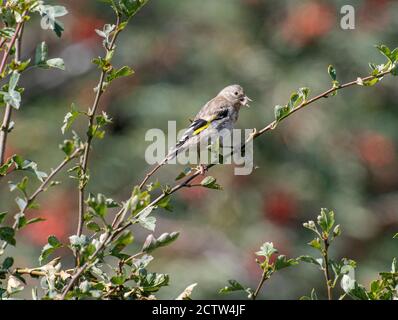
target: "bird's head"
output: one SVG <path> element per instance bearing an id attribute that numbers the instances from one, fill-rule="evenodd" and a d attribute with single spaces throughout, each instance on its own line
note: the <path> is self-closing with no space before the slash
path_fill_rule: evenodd
<path id="1" fill-rule="evenodd" d="M 222 90 L 220 91 L 218 95 L 223 97 L 235 105 L 237 105 L 249 107 L 249 102 L 252 101 L 250 98 L 245 95 L 243 88 L 239 85 L 235 84 L 236 85 L 231 85 L 226 87 Z"/>

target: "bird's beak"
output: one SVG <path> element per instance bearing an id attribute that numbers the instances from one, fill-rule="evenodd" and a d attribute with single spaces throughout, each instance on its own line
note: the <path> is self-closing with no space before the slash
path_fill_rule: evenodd
<path id="1" fill-rule="evenodd" d="M 244 96 L 241 100 L 241 104 L 244 106 L 249 108 L 250 107 L 249 102 L 250 102 L 253 100 L 251 99 L 247 96 Z"/>

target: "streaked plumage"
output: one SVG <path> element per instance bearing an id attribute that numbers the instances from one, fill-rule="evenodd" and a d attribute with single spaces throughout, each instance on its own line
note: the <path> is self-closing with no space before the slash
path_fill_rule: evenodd
<path id="1" fill-rule="evenodd" d="M 217 135 L 222 129 L 232 130 L 238 118 L 240 109 L 243 106 L 248 106 L 248 102 L 252 100 L 246 96 L 243 89 L 240 85 L 230 85 L 219 92 L 217 96 L 206 103 L 194 118 L 192 122 L 174 148 L 171 149 L 164 162 L 171 160 L 181 152 L 194 145 L 198 145 L 203 139 L 207 139 L 211 136 Z"/>

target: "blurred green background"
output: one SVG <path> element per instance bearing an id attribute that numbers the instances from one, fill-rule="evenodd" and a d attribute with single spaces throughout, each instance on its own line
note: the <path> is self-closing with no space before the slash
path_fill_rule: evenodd
<path id="1" fill-rule="evenodd" d="M 322 100 L 285 121 L 275 131 L 256 140 L 254 154 L 256 169 L 250 176 L 234 176 L 232 166 L 221 166 L 209 171 L 225 189 L 220 191 L 191 188 L 181 191 L 173 199 L 174 212 L 158 210 L 156 236 L 164 232 L 181 231 L 180 238 L 169 247 L 157 250 L 149 270 L 170 273 L 170 285 L 159 292 L 159 298 L 174 298 L 189 284 L 198 282 L 192 298 L 245 298 L 243 293 L 220 297 L 217 292 L 231 278 L 254 288 L 261 277 L 253 255 L 264 241 L 272 241 L 282 254 L 294 257 L 306 253 L 317 254 L 307 244 L 312 235 L 301 226 L 304 221 L 315 218 L 322 206 L 335 210 L 337 222 L 342 225 L 343 236 L 336 241 L 331 251 L 333 258 L 348 257 L 358 261 L 357 279 L 366 285 L 381 271 L 389 270 L 391 261 L 396 254 L 397 244 L 391 237 L 398 231 L 398 151 L 398 93 L 396 79 L 388 77 L 373 88 L 355 87 L 339 92 L 336 97 Z M 143 157 L 148 143 L 143 138 L 149 128 L 167 129 L 167 120 L 176 120 L 179 128 L 183 128 L 202 105 L 226 85 L 239 82 L 253 100 L 252 107 L 241 112 L 237 128 L 260 128 L 272 121 L 274 105 L 286 103 L 292 91 L 304 86 L 309 86 L 313 95 L 330 87 L 327 65 L 334 64 L 341 82 L 353 80 L 368 73 L 368 62 L 383 63 L 383 58 L 372 45 L 383 43 L 391 47 L 398 47 L 398 2 L 385 0 L 351 1 L 356 11 L 356 30 L 342 30 L 340 8 L 348 1 L 210 0 L 150 0 L 119 39 L 115 65 L 131 65 L 137 74 L 116 81 L 103 97 L 100 108 L 110 114 L 114 121 L 103 140 L 95 142 L 90 158 L 91 179 L 87 191 L 100 192 L 119 201 L 127 198 L 148 167 Z M 40 29 L 38 20 L 31 21 L 26 29 L 22 58 L 33 56 L 36 43 L 48 41 L 50 57 L 63 57 L 67 71 L 35 70 L 27 73 L 22 80 L 26 88 L 21 109 L 13 114 L 16 127 L 9 137 L 8 155 L 16 153 L 35 161 L 47 172 L 63 158 L 57 146 L 64 138 L 61 133 L 62 120 L 72 101 L 82 110 L 91 105 L 98 72 L 90 59 L 102 54 L 101 40 L 93 30 L 113 21 L 112 11 L 99 1 L 55 1 L 65 5 L 70 13 L 61 19 L 65 24 L 65 33 L 60 41 L 52 32 Z M 38 266 L 37 258 L 50 233 L 65 241 L 76 230 L 77 204 L 76 182 L 64 172 L 57 177 L 63 183 L 40 196 L 41 210 L 29 213 L 48 220 L 28 227 L 18 234 L 19 246 L 9 250 L 17 256 L 15 266 Z M 312 265 L 301 264 L 277 274 L 266 284 L 260 298 L 271 299 L 296 299 L 316 288 L 319 297 L 325 298 L 323 274 Z M 169 164 L 157 176 L 162 183 L 171 182 L 183 167 Z M 13 195 L 3 184 L 0 197 L 1 209 L 16 208 Z M 137 247 L 144 241 L 147 232 L 139 228 L 133 230 Z M 80 121 L 75 124 L 76 131 L 85 134 L 86 122 Z M 66 265 L 73 263 L 68 251 L 61 251 Z M 17 181 L 18 174 L 8 178 Z"/>

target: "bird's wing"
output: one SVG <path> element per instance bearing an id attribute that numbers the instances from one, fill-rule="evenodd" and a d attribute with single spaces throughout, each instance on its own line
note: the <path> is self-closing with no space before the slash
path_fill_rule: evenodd
<path id="1" fill-rule="evenodd" d="M 166 159 L 169 160 L 177 155 L 181 148 L 189 139 L 198 135 L 204 130 L 208 128 L 212 122 L 217 120 L 221 120 L 228 117 L 229 111 L 229 106 L 228 101 L 221 97 L 215 97 L 203 106 L 194 119 L 174 148 L 170 151 Z"/>
<path id="2" fill-rule="evenodd" d="M 197 135 L 201 133 L 201 132 L 209 127 L 212 122 L 217 120 L 221 120 L 227 117 L 228 117 L 228 112 L 229 112 L 227 108 L 221 108 L 215 112 L 206 115 L 206 119 L 200 118 L 196 118 L 187 129 L 184 133 L 183 135 L 176 145 L 176 149 L 177 148 L 181 146 L 192 137 Z"/>

